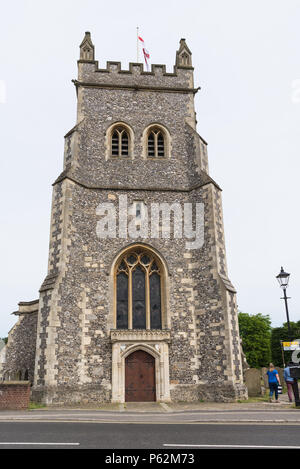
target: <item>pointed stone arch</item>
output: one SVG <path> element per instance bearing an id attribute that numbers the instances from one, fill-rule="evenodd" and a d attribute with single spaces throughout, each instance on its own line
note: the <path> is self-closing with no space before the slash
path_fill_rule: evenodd
<path id="1" fill-rule="evenodd" d="M 143 159 L 161 159 L 165 160 L 171 158 L 171 135 L 167 127 L 157 122 L 153 122 L 146 127 L 143 132 L 141 144 L 143 149 L 142 154 Z M 153 147 L 151 152 L 149 148 L 149 140 L 153 135 Z M 163 145 L 163 153 L 162 148 L 160 153 L 160 146 L 162 143 L 159 143 L 159 138 L 162 138 Z"/>
<path id="2" fill-rule="evenodd" d="M 117 329 L 117 274 L 119 271 L 120 264 L 125 257 L 137 252 L 147 254 L 157 263 L 160 274 L 161 315 L 161 326 L 158 328 L 163 330 L 170 329 L 171 323 L 169 304 L 169 270 L 166 261 L 159 251 L 152 246 L 145 243 L 132 243 L 119 251 L 114 258 L 110 270 L 110 281 L 109 285 L 110 297 L 110 312 L 108 320 L 108 327 L 111 329 Z M 151 328 L 151 324 L 149 306 L 150 308 L 150 298 L 149 296 L 147 306 L 148 310 L 147 311 L 146 325 L 145 329 L 150 330 Z M 128 311 L 128 329 L 134 329 L 134 325 L 132 319 L 132 312 Z M 131 306 L 129 303 L 128 310 Z"/>
<path id="3" fill-rule="evenodd" d="M 155 349 L 155 346 L 145 343 L 136 343 L 138 344 L 133 344 L 126 347 L 121 353 L 121 359 L 125 359 L 134 352 L 140 350 L 144 351 L 149 354 L 153 356 L 156 360 L 160 357 L 160 353 Z"/>
<path id="4" fill-rule="evenodd" d="M 129 124 L 119 121 L 115 122 L 108 127 L 106 133 L 106 160 L 113 158 L 119 158 L 134 159 L 134 134 L 133 130 Z M 114 146 L 116 146 L 117 152 L 114 151 Z M 116 139 L 116 142 L 113 140 Z"/>

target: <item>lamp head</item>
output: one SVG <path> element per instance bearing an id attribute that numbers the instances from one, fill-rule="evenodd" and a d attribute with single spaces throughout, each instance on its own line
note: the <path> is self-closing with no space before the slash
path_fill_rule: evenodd
<path id="1" fill-rule="evenodd" d="M 276 277 L 278 281 L 281 288 L 286 289 L 288 285 L 289 281 L 290 274 L 284 271 L 283 267 L 281 267 L 281 271 L 280 272 Z"/>

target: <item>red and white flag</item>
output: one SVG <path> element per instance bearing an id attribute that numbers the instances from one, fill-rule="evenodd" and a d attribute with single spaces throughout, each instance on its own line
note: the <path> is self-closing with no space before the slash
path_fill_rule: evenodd
<path id="1" fill-rule="evenodd" d="M 139 36 L 138 37 L 138 38 L 142 45 L 142 48 L 145 62 L 147 70 L 148 72 L 149 70 L 149 65 L 148 60 L 150 59 L 150 55 L 146 48 L 145 47 L 145 43 L 143 39 Z"/>

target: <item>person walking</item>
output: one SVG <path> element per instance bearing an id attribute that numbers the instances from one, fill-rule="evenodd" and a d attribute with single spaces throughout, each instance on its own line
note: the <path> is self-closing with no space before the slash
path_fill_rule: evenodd
<path id="1" fill-rule="evenodd" d="M 290 373 L 290 369 L 289 367 L 293 365 L 293 362 L 290 362 L 284 369 L 284 378 L 287 388 L 288 398 L 289 396 L 289 402 L 293 402 L 293 388 L 294 378 L 291 377 Z"/>
<path id="2" fill-rule="evenodd" d="M 268 375 L 268 380 L 270 392 L 269 395 L 269 402 L 272 402 L 273 393 L 275 392 L 275 398 L 277 404 L 279 402 L 278 397 L 278 385 L 280 385 L 280 380 L 278 372 L 275 368 L 272 362 L 269 365 L 269 369 L 266 374 Z"/>

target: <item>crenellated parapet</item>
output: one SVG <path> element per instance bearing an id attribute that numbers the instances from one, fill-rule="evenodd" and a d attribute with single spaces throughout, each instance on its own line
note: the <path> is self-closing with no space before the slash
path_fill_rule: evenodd
<path id="1" fill-rule="evenodd" d="M 142 89 L 149 89 L 175 92 L 196 93 L 199 88 L 194 89 L 193 70 L 191 59 L 191 53 L 183 38 L 180 42 L 180 48 L 176 55 L 176 63 L 172 73 L 166 71 L 166 66 L 161 64 L 152 64 L 151 71 L 145 71 L 143 63 L 129 63 L 129 70 L 122 69 L 121 62 L 109 61 L 106 64 L 106 68 L 99 68 L 99 62 L 94 59 L 94 47 L 90 38 L 90 33 L 86 33 L 85 38 L 80 47 L 80 59 L 78 62 L 78 79 L 73 81 L 76 87 L 82 86 L 89 87 L 104 87 Z"/>

